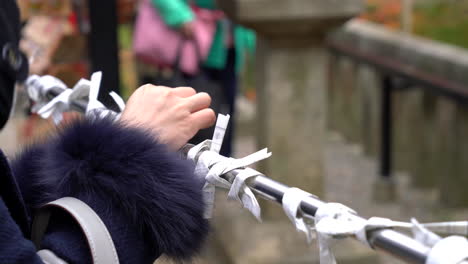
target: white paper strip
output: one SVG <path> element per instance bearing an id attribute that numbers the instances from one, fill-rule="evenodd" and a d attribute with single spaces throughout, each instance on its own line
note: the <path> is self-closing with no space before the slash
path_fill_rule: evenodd
<path id="1" fill-rule="evenodd" d="M 303 199 L 312 195 L 298 188 L 290 188 L 283 194 L 282 203 L 283 209 L 285 213 L 295 226 L 297 230 L 305 233 L 309 243 L 313 240 L 312 232 L 312 228 L 306 223 L 300 210 L 300 205 Z"/>
<path id="2" fill-rule="evenodd" d="M 320 254 L 320 264 L 335 264 L 336 260 L 335 257 L 330 248 L 330 244 L 332 239 L 342 238 L 351 236 L 361 229 L 363 223 L 357 220 L 354 210 L 351 209 L 341 204 L 335 203 L 328 203 L 319 207 L 315 216 L 315 224 Z"/>
<path id="3" fill-rule="evenodd" d="M 249 211 L 256 217 L 258 221 L 261 221 L 261 209 L 259 204 L 251 189 L 244 183 L 247 179 L 261 175 L 259 172 L 254 170 L 250 168 L 246 168 L 246 169 L 240 172 L 236 177 L 233 182 L 228 195 L 229 199 L 237 200 L 241 202 L 244 208 L 245 208 Z"/>
<path id="4" fill-rule="evenodd" d="M 267 149 L 262 150 L 254 153 L 241 159 L 226 158 L 212 151 L 205 152 L 200 155 L 198 163 L 203 164 L 204 168 L 209 168 L 205 178 L 206 183 L 203 189 L 207 206 L 205 217 L 210 218 L 212 215 L 216 187 L 227 189 L 231 189 L 231 183 L 220 176 L 233 170 L 238 169 L 242 169 L 247 166 L 271 156 Z M 241 197 L 241 201 L 245 202 L 244 206 L 248 206 L 254 215 L 259 218 L 259 214 L 260 208 L 253 193 L 249 190 L 245 191 L 246 197 Z M 197 170 L 202 171 L 202 168 Z"/>
<path id="5" fill-rule="evenodd" d="M 92 74 L 90 84 L 89 92 L 88 103 L 86 111 L 86 114 L 89 114 L 96 109 L 105 108 L 105 107 L 102 103 L 98 101 L 98 97 L 102 78 L 102 72 L 96 72 Z"/>
<path id="6" fill-rule="evenodd" d="M 426 261 L 426 264 L 458 264 L 465 260 L 468 260 L 468 242 L 466 238 L 457 236 L 452 236 L 443 239 L 436 243 L 434 247 L 431 250 Z"/>
<path id="7" fill-rule="evenodd" d="M 229 123 L 230 117 L 231 116 L 227 115 L 218 114 L 218 116 L 212 140 L 211 149 L 209 150 L 219 153 L 220 150 L 222 146 L 227 127 Z"/>

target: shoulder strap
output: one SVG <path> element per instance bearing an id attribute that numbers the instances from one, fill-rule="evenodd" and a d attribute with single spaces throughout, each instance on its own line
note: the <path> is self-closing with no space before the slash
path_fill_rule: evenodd
<path id="1" fill-rule="evenodd" d="M 44 249 L 37 252 L 37 253 L 41 259 L 45 264 L 67 264 L 67 262 L 66 262 L 55 255 L 52 251 Z"/>
<path id="2" fill-rule="evenodd" d="M 40 249 L 40 244 L 45 233 L 51 214 L 51 207 L 59 208 L 70 214 L 77 222 L 85 235 L 91 251 L 94 264 L 118 264 L 119 260 L 111 237 L 105 225 L 97 214 L 85 203 L 75 198 L 69 197 L 65 197 L 49 203 L 40 208 L 39 211 L 34 220 L 32 228 L 32 240 L 38 249 Z"/>

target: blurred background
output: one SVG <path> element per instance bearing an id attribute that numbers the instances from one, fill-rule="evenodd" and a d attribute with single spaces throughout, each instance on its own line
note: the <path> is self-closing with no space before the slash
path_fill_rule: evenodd
<path id="1" fill-rule="evenodd" d="M 92 72 L 102 70 L 104 75 L 100 98 L 110 107 L 115 107 L 106 95 L 110 91 L 116 91 L 126 100 L 137 87 L 145 83 L 178 86 L 189 85 L 213 95 L 216 110 L 234 117 L 224 154 L 241 157 L 267 146 L 274 156 L 256 167 L 273 179 L 318 195 L 324 200 L 344 203 L 366 217 L 377 216 L 407 221 L 414 216 L 421 222 L 466 220 L 468 213 L 468 37 L 468 0 L 348 0 L 344 1 L 274 0 L 220 0 L 216 1 L 152 0 L 18 0 L 22 12 L 23 30 L 22 50 L 30 57 L 32 73 L 54 75 L 71 87 L 81 78 L 89 78 Z M 297 233 L 278 205 L 262 201 L 263 223 L 259 223 L 236 203 L 227 201 L 225 192 L 219 191 L 210 239 L 196 263 L 318 263 L 316 244 L 307 245 L 303 236 Z M 53 132 L 55 125 L 29 112 L 29 100 L 20 94 L 12 119 L 0 135 L 0 146 L 11 156 L 24 146 Z M 346 240 L 335 245 L 339 263 L 402 263 L 395 259 L 371 251 L 352 241 Z M 140 29 L 139 43 L 152 43 L 154 50 L 149 52 L 135 42 Z M 64 119 L 72 119 L 75 114 L 68 114 Z M 194 40 L 182 45 L 184 39 Z"/>

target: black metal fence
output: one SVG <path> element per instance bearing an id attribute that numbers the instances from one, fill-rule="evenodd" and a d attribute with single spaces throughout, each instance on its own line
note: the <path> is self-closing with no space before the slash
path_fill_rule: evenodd
<path id="1" fill-rule="evenodd" d="M 372 52 L 348 42 L 344 43 L 334 39 L 330 38 L 327 43 L 328 50 L 333 59 L 330 59 L 330 69 L 334 68 L 334 63 L 336 58 L 345 57 L 355 62 L 370 66 L 378 72 L 380 80 L 381 105 L 380 136 L 380 175 L 386 178 L 390 178 L 393 172 L 392 152 L 393 148 L 393 139 L 394 129 L 399 129 L 393 126 L 393 104 L 392 95 L 395 90 L 418 87 L 436 95 L 447 97 L 455 102 L 464 104 L 468 102 L 468 86 L 425 71 L 403 62 L 393 56 L 387 56 Z"/>

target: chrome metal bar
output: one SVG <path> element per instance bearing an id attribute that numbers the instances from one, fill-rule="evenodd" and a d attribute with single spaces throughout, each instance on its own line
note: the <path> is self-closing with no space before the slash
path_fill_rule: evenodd
<path id="1" fill-rule="evenodd" d="M 370 231 L 368 235 L 370 244 L 375 249 L 391 255 L 407 263 L 421 264 L 425 264 L 430 248 L 403 234 L 390 229 L 382 230 Z M 271 179 L 264 175 L 260 175 L 247 181 L 246 184 L 261 198 L 281 204 L 284 193 L 291 187 Z M 327 203 L 315 197 L 311 194 L 312 196 L 305 199 L 301 202 L 301 209 L 304 213 L 313 217 L 320 206 Z M 234 170 L 221 176 L 232 183 L 236 176 L 242 170 Z M 85 112 L 87 103 L 82 101 L 72 102 L 72 104 L 77 111 Z M 47 96 L 53 98 L 62 92 L 62 89 L 59 88 L 55 89 L 51 89 Z M 193 145 L 188 144 L 180 150 L 181 156 L 185 157 Z M 468 264 L 468 261 L 465 261 L 460 264 Z"/>
<path id="2" fill-rule="evenodd" d="M 403 234 L 392 230 L 388 229 L 384 230 L 373 231 L 368 234 L 369 238 L 369 243 L 377 250 L 384 252 L 408 263 L 420 264 L 424 264 L 428 255 L 430 248 Z M 245 183 L 259 196 L 264 199 L 276 202 L 281 204 L 283 195 L 290 187 L 279 182 L 273 180 L 263 175 L 261 175 Z M 302 212 L 313 217 L 320 206 L 327 203 L 315 197 L 308 197 L 302 201 L 301 206 Z M 221 176 L 224 178 L 232 183 L 232 182 L 236 176 L 241 170 L 235 170 Z"/>
<path id="3" fill-rule="evenodd" d="M 407 236 L 392 230 L 381 230 L 370 234 L 370 239 L 369 243 L 377 249 L 383 251 L 400 259 L 406 262 L 411 263 L 425 263 L 428 254 L 430 250 L 430 248 Z"/>

